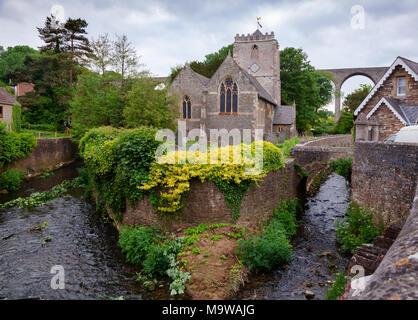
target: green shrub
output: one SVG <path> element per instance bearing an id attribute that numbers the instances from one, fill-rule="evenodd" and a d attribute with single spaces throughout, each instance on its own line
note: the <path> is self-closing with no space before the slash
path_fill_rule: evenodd
<path id="1" fill-rule="evenodd" d="M 119 235 L 119 239 L 118 243 L 121 248 L 122 253 L 126 255 L 127 262 L 134 264 L 142 265 L 142 263 L 145 259 L 147 255 L 152 244 L 159 239 L 161 239 L 161 234 L 158 228 L 138 227 L 125 227 L 120 231 Z"/>
<path id="2" fill-rule="evenodd" d="M 291 157 L 290 156 L 290 149 L 297 145 L 297 144 L 300 140 L 300 138 L 296 137 L 291 139 L 290 140 L 286 138 L 284 142 L 280 144 L 277 145 L 277 146 L 282 152 L 285 158 Z"/>
<path id="3" fill-rule="evenodd" d="M 6 130 L 6 124 L 0 121 L 0 167 L 7 163 L 10 163 L 16 160 L 27 157 L 31 152 L 36 145 L 37 142 L 35 137 L 32 135 L 27 133 L 23 133 L 11 132 Z"/>
<path id="4" fill-rule="evenodd" d="M 295 235 L 297 231 L 298 225 L 296 218 L 296 214 L 299 207 L 299 202 L 295 199 L 288 201 L 282 201 L 278 207 L 274 210 L 273 215 L 273 221 L 276 221 L 282 224 L 283 228 L 284 228 L 285 234 L 288 237 Z"/>
<path id="5" fill-rule="evenodd" d="M 337 300 L 345 291 L 345 287 L 348 281 L 346 276 L 344 272 L 340 271 L 333 275 L 335 276 L 335 280 L 332 285 L 330 289 L 327 292 L 327 296 L 326 294 L 325 300 Z"/>
<path id="6" fill-rule="evenodd" d="M 245 264 L 252 270 L 256 272 L 261 272 L 270 271 L 277 267 L 290 261 L 292 254 L 292 247 L 288 238 L 296 233 L 297 229 L 296 215 L 297 205 L 297 200 L 292 200 L 287 202 L 283 201 L 280 205 L 273 213 L 273 218 L 263 232 L 257 236 L 253 235 L 248 239 L 238 241 L 238 248 L 237 253 Z"/>
<path id="7" fill-rule="evenodd" d="M 21 116 L 21 106 L 19 105 L 14 105 L 12 108 L 12 131 L 19 133 L 21 130 L 21 123 L 22 125 Z"/>
<path id="8" fill-rule="evenodd" d="M 383 223 L 381 222 L 376 226 L 373 221 L 373 212 L 365 208 L 361 208 L 353 203 L 351 203 L 346 213 L 347 217 L 343 221 L 337 222 L 337 228 L 336 232 L 337 240 L 341 245 L 342 251 L 353 254 L 357 247 L 365 243 L 372 243 L 375 237 L 381 235 L 383 228 Z"/>
<path id="9" fill-rule="evenodd" d="M 159 276 L 165 275 L 166 271 L 169 267 L 170 262 L 169 261 L 167 253 L 167 248 L 162 245 L 154 245 L 150 246 L 147 254 L 143 263 L 144 270 L 145 274 L 154 275 L 161 275 Z"/>
<path id="10" fill-rule="evenodd" d="M 331 161 L 330 165 L 331 165 L 332 170 L 336 173 L 344 177 L 347 181 L 351 181 L 352 167 L 352 163 L 353 159 L 351 158 L 349 159 L 340 159 L 335 161 Z"/>
<path id="11" fill-rule="evenodd" d="M 270 271 L 279 265 L 287 263 L 291 259 L 292 251 L 291 246 L 288 240 L 282 232 L 273 232 L 269 231 L 261 236 L 252 236 L 246 240 L 240 240 L 238 244 L 240 248 L 238 252 L 243 262 L 248 266 L 250 270 L 255 270 L 255 272 L 259 272 Z"/>
<path id="12" fill-rule="evenodd" d="M 156 148 L 162 143 L 155 140 L 156 129 L 144 127 L 133 129 L 118 129 L 110 127 L 102 127 L 89 130 L 79 142 L 80 153 L 84 160 L 93 188 L 99 192 L 99 196 L 106 202 L 115 214 L 120 214 L 125 210 L 126 200 L 134 201 L 141 198 L 143 191 L 137 188 L 144 182 L 148 180 L 151 165 L 154 160 Z"/>
<path id="13" fill-rule="evenodd" d="M 21 183 L 24 173 L 18 170 L 14 169 L 10 169 L 1 174 L 0 179 L 0 189 L 4 189 L 10 192 L 19 190 L 21 186 Z"/>

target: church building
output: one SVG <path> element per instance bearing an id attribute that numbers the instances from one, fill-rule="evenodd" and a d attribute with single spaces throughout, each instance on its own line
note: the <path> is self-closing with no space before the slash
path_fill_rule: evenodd
<path id="1" fill-rule="evenodd" d="M 229 55 L 210 79 L 193 71 L 187 63 L 172 82 L 172 89 L 179 96 L 181 120 L 185 121 L 187 130 L 196 129 L 201 129 L 209 136 L 209 129 L 225 129 L 229 131 L 233 129 L 262 129 L 264 133 L 264 140 L 274 143 L 287 137 L 290 138 L 297 135 L 295 123 L 296 118 L 295 106 L 281 107 L 280 57 L 279 46 L 273 32 L 262 34 L 258 29 L 252 34 L 235 36 L 233 56 Z"/>

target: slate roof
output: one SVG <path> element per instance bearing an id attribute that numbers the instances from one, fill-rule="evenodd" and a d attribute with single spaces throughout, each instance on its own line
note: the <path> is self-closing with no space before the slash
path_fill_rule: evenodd
<path id="1" fill-rule="evenodd" d="M 257 89 L 259 98 L 260 98 L 274 105 L 275 106 L 277 105 L 275 101 L 272 97 L 264 88 L 256 79 L 256 78 L 251 75 L 243 69 L 241 67 L 241 69 L 243 72 L 254 86 Z"/>
<path id="2" fill-rule="evenodd" d="M 5 89 L 0 87 L 0 104 L 11 105 L 16 105 L 21 104 Z"/>
<path id="3" fill-rule="evenodd" d="M 363 109 L 373 96 L 377 93 L 379 89 L 384 83 L 387 79 L 394 71 L 397 66 L 402 66 L 411 76 L 418 83 L 418 63 L 402 57 L 398 57 L 388 69 L 385 74 L 373 88 L 368 95 L 354 112 L 354 115 L 357 116 L 362 109 Z"/>
<path id="4" fill-rule="evenodd" d="M 379 109 L 383 102 L 388 105 L 389 109 L 406 125 L 413 125 L 417 124 L 418 118 L 418 106 L 414 106 L 402 105 L 400 100 L 392 98 L 388 98 L 384 97 L 371 111 L 366 117 L 369 118 Z"/>
<path id="5" fill-rule="evenodd" d="M 295 115 L 295 111 L 296 111 L 294 106 L 279 106 L 275 108 L 273 122 L 274 125 L 292 125 L 294 121 Z"/>

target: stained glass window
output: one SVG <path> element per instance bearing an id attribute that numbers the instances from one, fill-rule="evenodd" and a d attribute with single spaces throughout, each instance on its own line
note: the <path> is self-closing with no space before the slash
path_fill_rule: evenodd
<path id="1" fill-rule="evenodd" d="M 225 113 L 229 114 L 238 112 L 238 89 L 237 84 L 233 81 L 232 77 L 229 76 L 225 78 L 225 79 L 222 83 L 220 89 L 220 112 L 225 114 Z"/>

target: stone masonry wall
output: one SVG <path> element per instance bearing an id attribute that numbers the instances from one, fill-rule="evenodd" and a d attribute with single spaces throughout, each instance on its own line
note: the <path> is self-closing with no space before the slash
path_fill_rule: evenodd
<path id="1" fill-rule="evenodd" d="M 155 213 L 147 195 L 132 205 L 127 202 L 127 209 L 123 216 L 122 225 L 142 225 L 149 226 L 157 224 L 170 231 L 174 231 L 196 226 L 202 223 L 210 224 L 231 222 L 232 218 L 230 209 L 226 204 L 223 193 L 219 190 L 213 182 L 205 182 L 203 183 L 196 181 L 192 185 L 190 190 L 185 200 L 184 213 L 176 215 L 171 219 Z M 239 225 L 254 226 L 258 226 L 261 221 L 265 221 L 269 219 L 272 212 L 277 206 L 280 200 L 289 200 L 297 197 L 297 187 L 300 180 L 295 172 L 293 159 L 287 159 L 285 163 L 285 167 L 276 171 L 269 172 L 267 176 L 256 185 L 252 186 L 247 192 L 242 201 L 239 219 L 235 222 Z"/>
<path id="2" fill-rule="evenodd" d="M 21 159 L 9 164 L 5 165 L 0 171 L 3 172 L 9 169 L 17 169 L 25 172 L 29 174 L 39 173 L 43 169 L 51 170 L 57 168 L 74 161 L 77 153 L 79 152 L 76 144 L 72 142 L 70 138 L 51 138 L 49 139 L 38 139 L 37 145 L 32 152 L 27 158 Z"/>
<path id="3" fill-rule="evenodd" d="M 336 136 L 329 136 L 305 141 L 291 149 L 291 154 L 297 163 L 303 166 L 315 162 L 328 162 L 340 159 L 348 159 L 353 157 L 353 148 L 351 147 L 352 143 L 352 139 L 351 135 L 338 135 Z"/>
<path id="4" fill-rule="evenodd" d="M 415 193 L 418 174 L 418 144 L 394 143 L 372 142 L 356 142 L 352 176 L 352 200 L 363 206 L 376 209 L 376 218 L 383 217 L 386 224 L 399 221 L 405 221 L 409 214 Z"/>
<path id="5" fill-rule="evenodd" d="M 393 244 L 388 251 L 375 272 L 369 278 L 364 278 L 365 282 L 365 288 L 358 294 L 353 296 L 353 291 L 350 292 L 350 299 L 365 300 L 418 300 L 418 203 L 418 180 L 416 183 L 417 187 L 415 191 L 411 212 L 400 233 Z"/>

